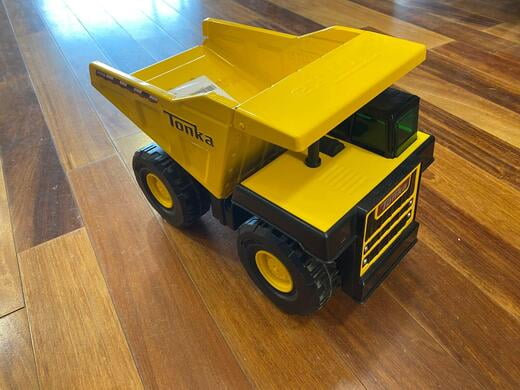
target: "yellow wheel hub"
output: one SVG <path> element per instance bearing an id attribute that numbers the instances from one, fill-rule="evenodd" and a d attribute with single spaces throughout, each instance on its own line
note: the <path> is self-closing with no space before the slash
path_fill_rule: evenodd
<path id="1" fill-rule="evenodd" d="M 166 208 L 171 208 L 173 205 L 173 200 L 166 186 L 160 178 L 156 175 L 152 173 L 148 173 L 146 176 L 146 181 L 147 185 L 155 199 L 163 206 Z"/>
<path id="2" fill-rule="evenodd" d="M 255 258 L 256 264 L 260 272 L 266 281 L 273 287 L 279 291 L 285 293 L 292 291 L 293 287 L 293 281 L 289 272 L 283 263 L 273 254 L 264 250 L 260 250 L 256 253 Z"/>

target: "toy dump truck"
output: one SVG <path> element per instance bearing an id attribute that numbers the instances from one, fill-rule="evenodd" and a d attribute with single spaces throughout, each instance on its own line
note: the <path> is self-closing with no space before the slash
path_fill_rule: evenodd
<path id="1" fill-rule="evenodd" d="M 418 226 L 415 217 L 421 174 L 433 160 L 433 137 L 417 130 L 419 98 L 389 86 L 423 61 L 427 52 L 423 45 L 367 31 L 336 26 L 301 36 L 297 36 L 208 18 L 203 23 L 204 42 L 198 46 L 131 74 L 124 73 L 98 62 L 89 65 L 92 85 L 156 142 L 135 152 L 133 167 L 137 181 L 149 201 L 165 220 L 178 227 L 191 225 L 211 208 L 213 216 L 223 224 L 238 231 L 238 253 L 242 263 L 252 280 L 271 301 L 288 313 L 306 314 L 322 308 L 338 286 L 358 301 L 364 301 L 399 262 L 416 241 Z"/>

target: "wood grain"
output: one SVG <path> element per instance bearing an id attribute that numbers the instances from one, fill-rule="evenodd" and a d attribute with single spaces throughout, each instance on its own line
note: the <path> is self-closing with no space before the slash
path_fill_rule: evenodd
<path id="1" fill-rule="evenodd" d="M 17 260 L 11 226 L 6 189 L 3 177 L 2 162 L 0 157 L 0 318 L 10 313 L 23 307 L 24 303 L 21 286 Z"/>
<path id="2" fill-rule="evenodd" d="M 507 108 L 516 113 L 520 113 L 520 94 L 515 91 L 516 87 L 514 83 L 511 87 L 507 86 L 503 86 L 479 72 L 475 72 L 470 68 L 465 67 L 455 61 L 451 61 L 450 57 L 443 56 L 433 50 L 428 53 L 426 61 L 419 68 L 465 90 L 481 97 L 500 106 Z"/>
<path id="3" fill-rule="evenodd" d="M 424 131 L 434 135 L 437 143 L 457 154 L 465 160 L 485 171 L 498 179 L 506 182 L 517 190 L 520 189 L 520 150 L 492 135 L 478 128 L 450 113 L 423 100 L 420 105 L 419 127 Z"/>
<path id="4" fill-rule="evenodd" d="M 520 121 L 520 115 L 488 100 L 453 84 L 422 69 L 417 68 L 395 83 L 397 86 L 418 95 L 423 99 L 433 104 L 475 126 L 507 142 L 516 147 L 520 147 L 520 132 L 516 131 Z M 482 115 L 483 111 L 487 115 Z"/>
<path id="5" fill-rule="evenodd" d="M 419 243 L 411 252 L 406 260 L 400 267 L 398 272 L 393 272 L 385 286 L 399 301 L 404 308 L 431 334 L 486 388 L 514 388 L 520 377 L 520 356 L 516 350 L 520 342 L 520 328 L 517 320 L 510 316 L 508 312 L 496 307 L 496 303 L 474 285 L 462 274 L 452 267 L 423 243 Z M 444 384 L 440 387 L 450 387 Z"/>
<path id="6" fill-rule="evenodd" d="M 68 63 L 77 80 L 91 101 L 93 107 L 97 113 L 107 132 L 114 138 L 138 132 L 138 128 L 112 105 L 108 103 L 106 99 L 91 86 L 88 70 L 88 64 L 93 61 L 98 60 L 110 65 L 114 65 L 101 50 L 72 12 L 68 9 L 64 3 L 56 2 L 49 3 L 41 0 L 19 0 L 21 4 L 28 8 L 32 6 L 37 10 L 36 18 L 41 18 L 54 39 L 61 52 Z M 25 19 L 23 23 L 31 23 Z"/>
<path id="7" fill-rule="evenodd" d="M 144 15 L 139 18 L 140 23 L 125 23 L 129 20 L 135 20 L 141 12 L 137 6 L 131 1 L 127 3 L 122 8 L 119 3 L 102 1 L 103 2 L 95 2 L 99 8 L 104 8 L 114 19 L 118 23 L 123 26 L 126 32 L 157 61 L 161 60 L 184 51 L 182 45 L 172 38 L 151 20 Z"/>
<path id="8" fill-rule="evenodd" d="M 81 228 L 75 231 L 20 253 L 20 264 L 27 306 L 28 317 L 31 328 L 37 369 L 42 388 L 65 389 L 119 388 L 132 389 L 140 389 L 142 385 L 117 317 L 85 229 Z"/>
<path id="9" fill-rule="evenodd" d="M 503 0 L 490 2 L 486 0 L 445 0 L 450 2 L 453 6 L 470 11 L 470 12 L 486 16 L 502 21 L 509 22 L 518 22 L 520 13 L 520 3 L 515 0 Z"/>
<path id="10" fill-rule="evenodd" d="M 19 389 L 30 390 L 39 388 L 28 323 L 25 309 L 21 309 L 7 316 L 0 319 L 0 388 L 5 389 Z"/>
<path id="11" fill-rule="evenodd" d="M 343 351 L 351 357 L 356 373 L 367 388 L 391 388 L 406 389 L 429 388 L 480 388 L 479 383 L 466 370 L 465 366 L 455 359 L 438 340 L 434 338 L 402 307 L 401 303 L 388 293 L 382 285 L 365 305 L 360 305 L 345 296 L 338 296 L 327 308 L 318 320 L 321 328 L 327 329 L 331 339 L 340 345 Z"/>
<path id="12" fill-rule="evenodd" d="M 206 308 L 195 286 L 185 271 L 175 252 L 171 248 L 156 219 L 119 158 L 113 157 L 71 172 L 72 182 L 107 284 L 145 386 L 166 388 L 179 387 L 198 387 L 207 388 L 218 384 L 223 387 L 248 387 L 249 383 L 236 360 Z"/>
<path id="13" fill-rule="evenodd" d="M 196 5 L 195 3 L 177 2 L 169 3 L 162 1 L 155 1 L 151 7 L 151 4 L 144 1 L 140 1 L 132 5 L 136 7 L 161 28 L 166 32 L 183 47 L 187 49 L 200 44 L 202 41 L 202 33 L 200 28 L 188 18 L 193 14 L 184 10 L 188 7 Z"/>
<path id="14" fill-rule="evenodd" d="M 479 223 L 485 226 L 516 248 L 520 248 L 520 225 L 516 222 L 520 221 L 520 210 L 517 206 L 519 197 L 518 191 L 469 163 L 461 157 L 438 144 L 435 151 L 436 161 L 427 174 L 423 178 L 423 183 L 429 188 L 439 194 L 450 194 L 448 198 L 450 202 L 468 215 L 473 215 L 477 212 Z M 471 198 L 465 195 L 471 193 Z M 495 206 L 500 203 L 500 208 Z"/>
<path id="15" fill-rule="evenodd" d="M 469 28 L 480 29 L 484 29 L 499 24 L 501 20 L 493 18 L 488 15 L 476 13 L 466 9 L 453 5 L 448 2 L 441 2 L 426 0 L 415 0 L 411 1 L 403 0 L 394 0 L 392 5 L 403 5 L 408 7 L 413 12 L 427 15 L 431 18 L 438 18 L 459 23 L 464 25 Z M 399 12 L 400 8 L 396 8 L 396 12 Z"/>
<path id="16" fill-rule="evenodd" d="M 4 82 L 0 86 L 0 95 L 6 97 L 0 105 L 0 151 L 3 162 L 4 178 L 8 196 L 13 233 L 17 249 L 22 250 L 38 244 L 80 227 L 82 223 L 77 207 L 40 108 L 9 23 L 3 5 L 0 9 L 0 63 L 4 64 L 6 71 L 3 75 Z"/>
<path id="17" fill-rule="evenodd" d="M 520 25 L 518 22 L 514 23 L 512 22 L 510 23 L 506 22 L 486 29 L 485 31 L 489 33 L 497 36 L 504 39 L 509 40 L 516 43 L 520 43 Z"/>
<path id="18" fill-rule="evenodd" d="M 300 35 L 318 30 L 324 27 L 322 25 L 306 17 L 285 8 L 272 2 L 264 0 L 259 1 L 251 0 L 233 0 L 238 3 L 265 17 L 267 17 L 272 21 L 290 30 L 292 33 Z"/>
<path id="19" fill-rule="evenodd" d="M 19 2 L 12 2 L 9 12 L 11 18 L 22 20 L 27 20 L 27 22 L 22 25 L 18 27 L 17 31 L 23 35 L 28 35 L 34 33 L 40 32 L 46 30 L 44 25 L 38 16 L 37 11 L 32 7 L 27 7 L 25 3 Z M 11 28 L 9 23 L 6 19 L 5 23 L 3 20 L 2 24 L 6 23 L 5 24 L 4 28 Z M 6 9 L 6 5 L 4 1 L 2 1 L 1 7 Z"/>
<path id="20" fill-rule="evenodd" d="M 19 47 L 30 76 L 46 122 L 52 135 L 63 165 L 68 170 L 100 159 L 114 153 L 113 147 L 88 98 L 82 90 L 61 53 L 58 49 L 49 33 L 45 30 L 36 33 L 24 34 L 23 32 L 30 23 L 28 19 L 11 15 L 11 20 L 15 30 Z M 9 13 L 15 6 L 13 0 L 6 0 L 6 6 Z M 16 2 L 17 6 L 24 5 L 29 8 L 30 3 L 22 3 Z"/>
<path id="21" fill-rule="evenodd" d="M 520 94 L 520 86 L 517 81 L 520 79 L 520 63 L 509 58 L 496 53 L 483 50 L 459 41 L 455 41 L 435 48 L 433 51 L 440 54 L 449 59 L 454 63 L 484 79 L 489 80 L 503 88 L 508 89 L 516 94 Z"/>
<path id="22" fill-rule="evenodd" d="M 467 213 L 458 209 L 450 201 L 437 194 L 428 187 L 423 187 L 422 192 L 422 199 L 419 210 L 422 214 L 421 221 L 423 223 L 421 240 L 453 267 L 475 285 L 501 308 L 516 318 L 520 319 L 520 294 L 517 288 L 520 276 L 515 259 L 520 258 L 520 251 L 492 228 L 487 228 L 480 223 L 481 214 L 475 212 Z M 485 245 L 482 244 L 485 236 Z"/>
<path id="23" fill-rule="evenodd" d="M 278 4 L 325 26 L 336 25 L 344 25 L 352 27 L 357 27 L 372 26 L 390 35 L 421 42 L 429 48 L 444 44 L 452 40 L 440 33 L 433 32 L 373 10 L 369 8 L 361 6 L 352 2 L 337 0 L 328 1 L 325 8 L 322 2 L 318 0 L 305 1 L 299 0 L 284 0 L 278 3 Z"/>
<path id="24" fill-rule="evenodd" d="M 424 12 L 414 7 L 408 2 L 402 4 L 386 0 L 351 0 L 359 4 L 402 20 L 435 32 L 437 32 L 452 39 L 464 42 L 474 47 L 501 54 L 519 60 L 520 58 L 520 44 L 515 44 L 509 41 L 480 30 L 472 28 L 468 28 L 465 24 L 458 21 L 443 17 L 431 12 Z"/>
<path id="25" fill-rule="evenodd" d="M 129 73 L 145 67 L 155 62 L 151 54 L 130 36 L 121 25 L 116 22 L 113 17 L 100 7 L 95 5 L 95 3 L 87 3 L 70 0 L 65 0 L 66 4 L 78 19 L 108 58 L 122 71 Z"/>

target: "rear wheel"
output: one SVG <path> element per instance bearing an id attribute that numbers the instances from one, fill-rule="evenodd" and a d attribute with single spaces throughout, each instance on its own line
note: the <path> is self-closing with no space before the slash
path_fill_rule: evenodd
<path id="1" fill-rule="evenodd" d="M 238 243 L 238 250 L 241 262 L 254 282 L 267 297 L 282 310 L 290 314 L 308 314 L 319 310 L 328 300 L 332 295 L 339 281 L 338 272 L 333 264 L 325 264 L 304 252 L 296 242 L 257 218 L 253 217 L 242 225 L 239 230 Z"/>
<path id="2" fill-rule="evenodd" d="M 210 200 L 208 192 L 161 148 L 155 144 L 151 144 L 136 151 L 133 160 L 133 168 L 137 182 L 150 203 L 166 221 L 175 226 L 179 227 L 191 225 L 207 212 L 210 206 Z"/>

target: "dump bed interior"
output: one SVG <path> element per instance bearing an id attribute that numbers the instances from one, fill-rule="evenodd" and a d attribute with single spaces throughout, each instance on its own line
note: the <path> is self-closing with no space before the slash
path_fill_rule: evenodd
<path id="1" fill-rule="evenodd" d="M 212 19 L 207 19 L 203 25 L 203 32 L 206 38 L 202 44 L 176 56 L 155 64 L 133 74 L 133 76 L 167 91 L 203 75 L 210 79 L 232 96 L 238 105 L 244 102 L 304 66 L 356 36 L 355 30 L 346 29 L 340 34 L 332 34 L 322 31 L 301 37 Z"/>
<path id="2" fill-rule="evenodd" d="M 134 73 L 135 77 L 166 91 L 171 90 L 201 76 L 205 76 L 232 98 L 235 111 L 232 125 L 246 133 L 290 150 L 301 151 L 324 135 L 331 129 L 424 60 L 426 51 L 423 45 L 367 31 L 336 26 L 305 35 L 297 36 L 208 18 L 203 24 L 204 41 L 202 45 Z"/>

